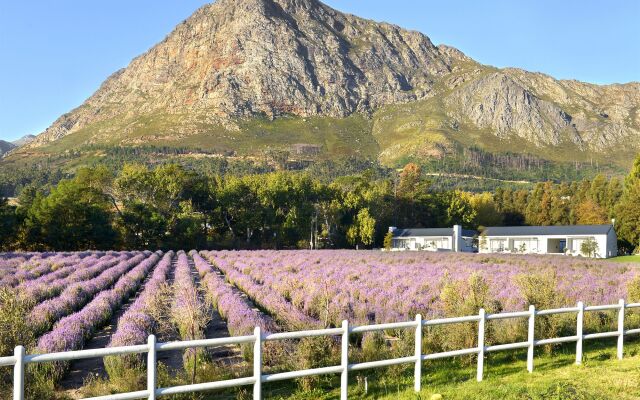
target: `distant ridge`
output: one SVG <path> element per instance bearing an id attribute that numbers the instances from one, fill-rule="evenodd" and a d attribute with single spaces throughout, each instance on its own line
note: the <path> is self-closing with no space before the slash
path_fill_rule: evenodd
<path id="1" fill-rule="evenodd" d="M 0 157 L 2 156 L 9 151 L 16 147 L 13 143 L 2 140 L 0 140 Z"/>
<path id="2" fill-rule="evenodd" d="M 32 141 L 36 139 L 36 136 L 34 135 L 29 135 L 31 134 L 23 136 L 19 139 L 12 142 L 15 146 L 22 146 L 32 142 Z"/>

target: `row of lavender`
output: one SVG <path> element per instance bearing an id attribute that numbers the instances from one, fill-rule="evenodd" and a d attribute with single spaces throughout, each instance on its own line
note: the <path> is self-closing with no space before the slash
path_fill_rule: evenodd
<path id="1" fill-rule="evenodd" d="M 521 276 L 543 276 L 545 281 L 552 284 L 558 304 L 571 304 L 581 300 L 593 304 L 615 303 L 620 298 L 629 298 L 629 286 L 639 281 L 640 271 L 632 265 L 555 256 L 491 255 L 436 253 L 399 253 L 340 251 L 223 251 L 202 253 L 226 274 L 228 279 L 268 309 L 273 308 L 275 314 L 285 313 L 284 309 L 292 306 L 295 310 L 289 317 L 301 311 L 308 317 L 336 325 L 342 318 L 361 323 L 400 321 L 408 319 L 418 312 L 429 317 L 441 317 L 447 313 L 441 295 L 443 288 L 451 282 L 464 282 L 474 275 L 480 276 L 487 284 L 490 297 L 496 301 L 500 310 L 521 310 L 529 300 L 523 287 L 519 284 Z M 287 305 L 281 311 L 267 304 L 285 298 Z"/>
<path id="2" fill-rule="evenodd" d="M 69 272 L 71 267 L 77 264 L 84 258 L 92 255 L 96 255 L 100 256 L 104 254 L 99 252 L 81 252 L 77 253 L 47 253 L 22 255 L 9 258 L 0 258 L 0 287 L 13 287 L 21 283 L 29 281 L 40 277 L 49 275 L 56 272 L 59 277 Z"/>
<path id="3" fill-rule="evenodd" d="M 54 325 L 52 330 L 41 337 L 38 341 L 36 351 L 42 353 L 61 352 L 82 349 L 86 341 L 90 339 L 96 331 L 107 323 L 117 309 L 132 295 L 137 292 L 145 279 L 161 258 L 162 252 L 151 253 L 146 252 L 119 263 L 117 267 L 107 271 L 115 277 L 112 282 L 113 285 L 98 292 L 96 296 L 82 308 L 78 311 L 61 319 Z M 49 379 L 55 381 L 60 378 L 67 368 L 68 363 L 60 363 L 53 365 L 47 365 L 42 368 Z"/>

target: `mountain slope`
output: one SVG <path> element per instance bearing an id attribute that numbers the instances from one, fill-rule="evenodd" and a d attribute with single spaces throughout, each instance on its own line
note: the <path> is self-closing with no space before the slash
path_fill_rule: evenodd
<path id="1" fill-rule="evenodd" d="M 640 83 L 600 86 L 574 81 L 559 81 L 545 75 L 516 69 L 499 69 L 479 64 L 451 46 L 434 46 L 426 35 L 384 23 L 378 23 L 339 12 L 315 0 L 221 0 L 199 9 L 161 42 L 107 79 L 84 104 L 59 118 L 35 140 L 15 152 L 15 157 L 34 157 L 45 154 L 55 154 L 89 145 L 136 145 L 189 146 L 251 155 L 271 147 L 290 148 L 291 144 L 304 143 L 320 146 L 325 157 L 353 155 L 375 159 L 394 167 L 410 160 L 427 164 L 455 153 L 461 157 L 476 148 L 497 154 L 524 153 L 556 162 L 596 160 L 625 168 L 640 148 Z"/>

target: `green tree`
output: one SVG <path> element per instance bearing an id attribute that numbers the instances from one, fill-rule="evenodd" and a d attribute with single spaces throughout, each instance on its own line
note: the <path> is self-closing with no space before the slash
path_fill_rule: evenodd
<path id="1" fill-rule="evenodd" d="M 383 243 L 384 249 L 387 251 L 391 251 L 393 246 L 393 233 L 390 231 L 385 234 L 385 235 Z"/>
<path id="2" fill-rule="evenodd" d="M 630 180 L 615 210 L 616 222 L 616 230 L 618 239 L 622 241 L 622 248 L 627 248 L 631 250 L 640 250 L 640 179 L 634 181 Z"/>
<path id="3" fill-rule="evenodd" d="M 580 250 L 581 253 L 588 256 L 589 257 L 595 256 L 599 250 L 598 246 L 597 241 L 592 238 L 588 238 L 581 243 Z"/>
<path id="4" fill-rule="evenodd" d="M 367 246 L 373 244 L 375 233 L 375 227 L 376 221 L 370 214 L 368 208 L 364 208 L 359 211 L 355 220 L 354 224 L 350 226 L 347 232 L 347 237 L 350 243 L 354 245 L 361 243 Z"/>
<path id="5" fill-rule="evenodd" d="M 493 197 L 490 193 L 484 192 L 486 193 L 475 194 L 470 197 L 470 202 L 473 208 L 475 215 L 473 222 L 474 227 L 483 226 L 498 226 L 502 224 L 503 220 L 502 214 L 498 211 L 498 207 Z"/>
<path id="6" fill-rule="evenodd" d="M 9 205 L 8 200 L 0 197 L 0 233 L 0 251 L 5 251 L 10 249 L 15 241 L 19 225 L 16 207 Z"/>
<path id="7" fill-rule="evenodd" d="M 640 207 L 638 206 L 640 203 L 640 155 L 638 155 L 629 174 L 625 179 L 625 184 L 624 191 L 615 209 L 616 225 L 616 232 L 619 240 L 622 245 L 621 250 L 627 249 L 636 251 L 640 250 Z"/>
<path id="8" fill-rule="evenodd" d="M 452 192 L 448 193 L 448 202 L 446 210 L 447 225 L 461 224 L 467 227 L 472 227 L 473 222 L 476 218 L 477 212 L 471 203 L 469 194 L 468 193 L 456 190 Z"/>
<path id="9" fill-rule="evenodd" d="M 63 180 L 46 196 L 38 194 L 27 211 L 23 231 L 23 238 L 27 238 L 27 248 L 41 250 L 73 250 L 96 249 L 114 249 L 116 238 L 116 233 L 112 225 L 113 217 L 109 201 L 99 190 L 87 186 L 76 180 Z"/>

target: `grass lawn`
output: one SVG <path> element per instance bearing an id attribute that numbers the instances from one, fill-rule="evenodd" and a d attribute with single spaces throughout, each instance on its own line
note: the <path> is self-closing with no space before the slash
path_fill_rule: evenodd
<path id="1" fill-rule="evenodd" d="M 478 383 L 471 376 L 464 380 L 444 371 L 439 374 L 429 374 L 423 383 L 423 391 L 418 394 L 410 390 L 381 397 L 383 399 L 435 399 L 440 397 L 435 394 L 440 394 L 443 399 L 490 399 L 513 400 L 556 399 L 561 400 L 612 399 L 640 399 L 640 355 L 630 356 L 620 362 L 609 352 L 592 353 L 582 366 L 573 365 L 572 355 L 538 359 L 533 374 L 528 374 L 524 364 L 518 365 L 488 366 L 485 381 Z"/>
<path id="2" fill-rule="evenodd" d="M 621 256 L 609 259 L 611 261 L 624 263 L 629 262 L 635 262 L 640 263 L 640 255 L 631 255 L 629 256 Z"/>

